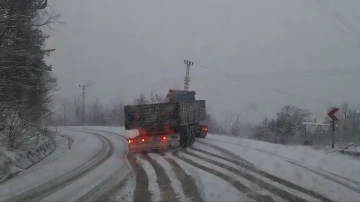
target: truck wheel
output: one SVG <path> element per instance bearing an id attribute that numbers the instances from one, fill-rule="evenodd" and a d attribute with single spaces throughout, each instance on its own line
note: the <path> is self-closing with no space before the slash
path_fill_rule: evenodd
<path id="1" fill-rule="evenodd" d="M 190 142 L 189 139 L 191 138 L 187 137 L 185 138 L 187 139 L 185 139 L 183 148 L 188 148 L 186 147 L 190 146 Z"/>
<path id="2" fill-rule="evenodd" d="M 187 134 L 183 136 L 183 142 L 182 140 L 183 144 L 183 148 L 186 148 L 191 145 L 191 138 L 190 134 Z"/>
<path id="3" fill-rule="evenodd" d="M 194 133 L 191 135 L 192 139 L 191 144 L 195 144 L 194 143 L 196 139 L 196 134 Z"/>
<path id="4" fill-rule="evenodd" d="M 192 134 L 190 134 L 192 133 L 188 134 L 187 139 L 187 147 L 192 145 Z"/>
<path id="5" fill-rule="evenodd" d="M 186 148 L 187 146 L 187 140 L 186 142 L 187 137 L 184 135 L 183 134 L 180 138 L 180 146 L 181 144 L 183 148 Z"/>

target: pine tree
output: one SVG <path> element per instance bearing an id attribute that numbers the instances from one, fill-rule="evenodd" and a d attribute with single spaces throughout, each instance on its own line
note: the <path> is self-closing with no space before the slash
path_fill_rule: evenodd
<path id="1" fill-rule="evenodd" d="M 20 133 L 29 127 L 40 127 L 42 119 L 48 115 L 51 111 L 50 105 L 52 100 L 50 93 L 56 83 L 56 79 L 51 74 L 52 67 L 44 62 L 44 57 L 49 55 L 54 49 L 45 49 L 45 41 L 48 37 L 39 28 L 50 23 L 58 16 L 49 16 L 46 10 L 47 0 L 3 0 L 0 4 L 0 107 L 1 111 L 4 115 L 1 120 L 8 128 L 7 132 L 9 141 L 9 146 L 13 148 Z"/>

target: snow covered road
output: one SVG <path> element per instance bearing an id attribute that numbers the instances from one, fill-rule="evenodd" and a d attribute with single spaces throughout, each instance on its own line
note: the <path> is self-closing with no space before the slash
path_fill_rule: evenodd
<path id="1" fill-rule="evenodd" d="M 126 140 L 127 135 L 122 128 L 108 127 L 68 127 L 61 129 L 75 140 L 72 149 L 55 161 L 31 171 L 18 176 L 0 185 L 1 189 L 0 196 L 1 200 L 16 201 L 22 200 L 47 201 L 214 201 L 358 201 L 360 197 L 360 183 L 358 177 L 351 177 L 355 170 L 360 168 L 360 162 L 342 156 L 343 165 L 336 165 L 347 169 L 347 173 L 337 172 L 342 169 L 330 169 L 319 166 L 313 162 L 325 162 L 332 160 L 339 163 L 339 156 L 313 151 L 304 151 L 295 156 L 291 152 L 303 149 L 297 147 L 275 146 L 269 143 L 262 143 L 250 140 L 238 139 L 215 135 L 210 135 L 205 139 L 198 139 L 192 147 L 168 152 L 128 154 Z M 307 154 L 309 159 L 303 160 L 303 153 Z M 346 166 L 351 165 L 351 170 Z"/>
<path id="2" fill-rule="evenodd" d="M 122 140 L 117 137 L 107 137 L 98 133 L 70 130 L 66 133 L 74 139 L 74 144 L 69 152 L 55 161 L 36 170 L 18 176 L 2 184 L 1 185 L 0 197 L 2 201 L 30 201 L 28 200 L 38 201 L 42 200 L 47 201 L 72 201 L 86 197 L 90 198 L 94 195 L 98 195 L 97 191 L 103 189 L 95 188 L 100 182 L 115 183 L 108 179 L 111 175 L 116 175 L 115 181 L 118 181 L 119 176 L 124 176 L 131 171 L 124 158 L 121 159 L 125 154 L 124 146 L 115 148 L 113 144 L 125 144 Z M 102 183 L 101 188 L 106 187 Z"/>

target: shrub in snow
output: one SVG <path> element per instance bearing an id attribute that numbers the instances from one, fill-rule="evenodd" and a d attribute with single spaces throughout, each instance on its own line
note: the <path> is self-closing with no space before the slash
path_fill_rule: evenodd
<path id="1" fill-rule="evenodd" d="M 300 143 L 301 135 L 303 127 L 302 123 L 310 120 L 311 113 L 307 110 L 298 108 L 294 106 L 289 105 L 285 105 L 280 111 L 276 113 L 276 118 L 271 119 L 265 118 L 255 127 L 254 133 L 252 137 L 259 140 L 271 142 L 276 143 L 285 144 L 293 142 L 297 142 Z"/>
<path id="2" fill-rule="evenodd" d="M 10 168 L 11 160 L 5 156 L 5 155 L 0 152 L 0 179 L 1 181 L 4 177 L 5 176 L 10 172 Z"/>

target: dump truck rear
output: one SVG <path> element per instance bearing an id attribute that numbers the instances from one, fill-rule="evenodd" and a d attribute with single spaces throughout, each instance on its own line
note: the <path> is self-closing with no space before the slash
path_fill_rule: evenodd
<path id="1" fill-rule="evenodd" d="M 186 147 L 192 145 L 198 133 L 200 133 L 199 128 L 199 123 L 206 119 L 206 115 L 205 100 L 197 100 L 190 103 L 181 102 L 134 105 L 124 106 L 125 122 L 125 129 L 130 130 L 137 129 L 140 134 L 136 137 L 128 139 L 128 145 L 129 151 L 137 151 L 155 149 Z"/>

